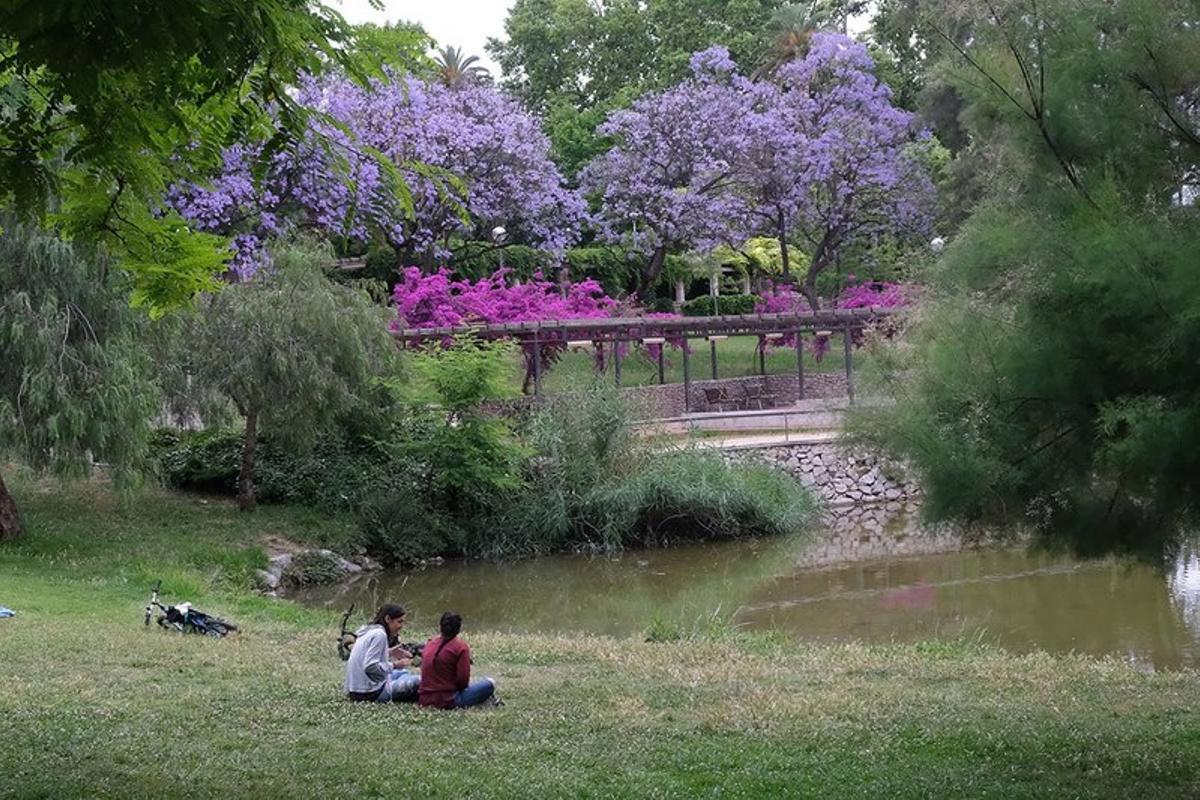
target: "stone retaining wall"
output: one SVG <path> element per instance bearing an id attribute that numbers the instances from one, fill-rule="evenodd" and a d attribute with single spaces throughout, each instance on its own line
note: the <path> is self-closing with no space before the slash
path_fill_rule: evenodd
<path id="1" fill-rule="evenodd" d="M 881 504 L 887 512 L 900 512 L 920 497 L 920 487 L 905 475 L 903 468 L 885 463 L 882 459 L 864 448 L 832 443 L 828 444 L 797 444 L 766 447 L 738 452 L 735 457 L 749 457 L 768 463 L 792 475 L 813 492 L 831 509 L 850 505 Z"/>
<path id="2" fill-rule="evenodd" d="M 820 535 L 797 559 L 797 566 L 813 566 L 878 558 L 960 551 L 969 546 L 950 526 L 929 525 L 919 519 L 920 488 L 900 467 L 889 463 L 864 448 L 837 444 L 793 444 L 727 452 L 729 458 L 755 460 L 769 464 L 795 477 L 821 500 L 824 512 Z"/>

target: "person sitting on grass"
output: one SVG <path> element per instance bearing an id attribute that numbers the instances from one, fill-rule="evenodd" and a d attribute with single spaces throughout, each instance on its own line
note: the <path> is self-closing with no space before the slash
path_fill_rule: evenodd
<path id="1" fill-rule="evenodd" d="M 464 708 L 481 704 L 494 697 L 495 683 L 491 678 L 484 678 L 474 683 L 470 681 L 471 660 L 470 649 L 466 642 L 458 637 L 462 623 L 461 616 L 452 612 L 445 612 L 440 619 L 440 635 L 430 639 L 423 650 L 419 696 L 420 705 L 447 709 Z"/>
<path id="2" fill-rule="evenodd" d="M 347 662 L 344 688 L 347 698 L 354 701 L 393 702 L 414 702 L 418 699 L 419 677 L 406 669 L 411 663 L 412 654 L 397 645 L 399 631 L 405 623 L 406 610 L 397 604 L 383 604 L 372 622 L 356 631 L 356 639 Z"/>

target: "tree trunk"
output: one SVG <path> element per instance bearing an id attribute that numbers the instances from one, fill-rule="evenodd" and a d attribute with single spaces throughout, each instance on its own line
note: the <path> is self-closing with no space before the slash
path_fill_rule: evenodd
<path id="1" fill-rule="evenodd" d="M 638 291 L 639 299 L 645 299 L 641 296 L 653 287 L 658 278 L 661 274 L 665 261 L 666 250 L 665 246 L 660 246 L 654 251 L 645 271 L 642 276 Z"/>
<path id="2" fill-rule="evenodd" d="M 828 236 L 819 243 L 815 250 L 806 275 L 803 286 L 803 293 L 810 305 L 812 312 L 820 311 L 820 303 L 816 287 L 817 276 L 828 267 L 831 260 L 829 256 L 830 250 Z"/>
<path id="3" fill-rule="evenodd" d="M 0 542 L 17 539 L 22 533 L 22 526 L 18 510 L 15 501 L 4 484 L 2 476 L 0 476 Z"/>
<path id="4" fill-rule="evenodd" d="M 790 259 L 786 236 L 786 232 L 783 214 L 781 211 L 778 216 L 777 223 L 778 238 L 780 246 L 782 273 L 782 279 L 784 283 L 791 283 L 790 266 Z"/>
<path id="5" fill-rule="evenodd" d="M 810 269 L 803 284 L 803 294 L 808 301 L 812 312 L 816 312 L 820 311 L 820 303 L 815 284 L 819 270 Z"/>
<path id="6" fill-rule="evenodd" d="M 239 509 L 243 511 L 254 511 L 256 504 L 254 482 L 253 478 L 256 446 L 257 411 L 251 409 L 245 416 L 245 430 L 238 481 L 238 499 Z"/>

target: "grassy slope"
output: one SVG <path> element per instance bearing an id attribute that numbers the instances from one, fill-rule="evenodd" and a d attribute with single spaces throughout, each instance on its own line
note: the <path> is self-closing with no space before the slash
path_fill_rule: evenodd
<path id="1" fill-rule="evenodd" d="M 730 797 L 1193 797 L 1200 793 L 1200 673 L 1143 675 L 1119 663 L 1038 655 L 1022 657 L 964 645 L 803 647 L 759 637 L 657 644 L 599 638 L 468 634 L 477 656 L 476 673 L 496 676 L 508 706 L 466 713 L 425 712 L 411 707 L 352 706 L 338 699 L 341 665 L 333 655 L 333 618 L 281 602 L 249 597 L 237 587 L 258 556 L 246 547 L 266 532 L 312 541 L 338 541 L 342 523 L 278 508 L 243 517 L 227 506 L 151 492 L 126 509 L 92 489 L 36 493 L 25 485 L 20 490 L 31 532 L 24 544 L 0 549 L 0 603 L 18 608 L 20 617 L 0 622 L 0 796 L 225 796 Z M 179 593 L 244 624 L 244 634 L 222 641 L 174 637 L 139 624 L 147 583 L 160 574 Z"/>

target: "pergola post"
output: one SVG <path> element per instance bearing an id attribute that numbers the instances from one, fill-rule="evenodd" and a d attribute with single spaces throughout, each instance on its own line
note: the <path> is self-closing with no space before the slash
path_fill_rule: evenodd
<path id="1" fill-rule="evenodd" d="M 796 341 L 795 341 L 798 390 L 797 400 L 805 400 L 805 384 L 804 367 L 802 329 L 797 328 L 795 332 Z"/>
<path id="2" fill-rule="evenodd" d="M 659 385 L 665 384 L 665 354 L 666 338 L 659 336 L 654 336 L 650 337 L 642 337 L 642 345 L 658 346 L 657 363 L 658 379 Z"/>
<path id="3" fill-rule="evenodd" d="M 688 339 L 685 337 L 683 341 L 682 356 L 682 364 L 684 391 L 684 409 L 685 413 L 690 412 L 690 379 Z"/>
<path id="4" fill-rule="evenodd" d="M 533 352 L 532 359 L 534 383 L 534 396 L 539 397 L 541 393 L 541 364 L 540 341 L 536 331 L 533 338 Z"/>
<path id="5" fill-rule="evenodd" d="M 621 358 L 620 341 L 615 338 L 612 342 L 612 348 L 614 368 L 614 378 L 616 387 L 620 387 L 622 378 L 621 365 Z"/>
<path id="6" fill-rule="evenodd" d="M 852 331 L 851 324 L 848 320 L 844 326 L 844 346 L 845 368 L 848 400 L 850 404 L 854 404 L 854 393 L 852 369 Z"/>

